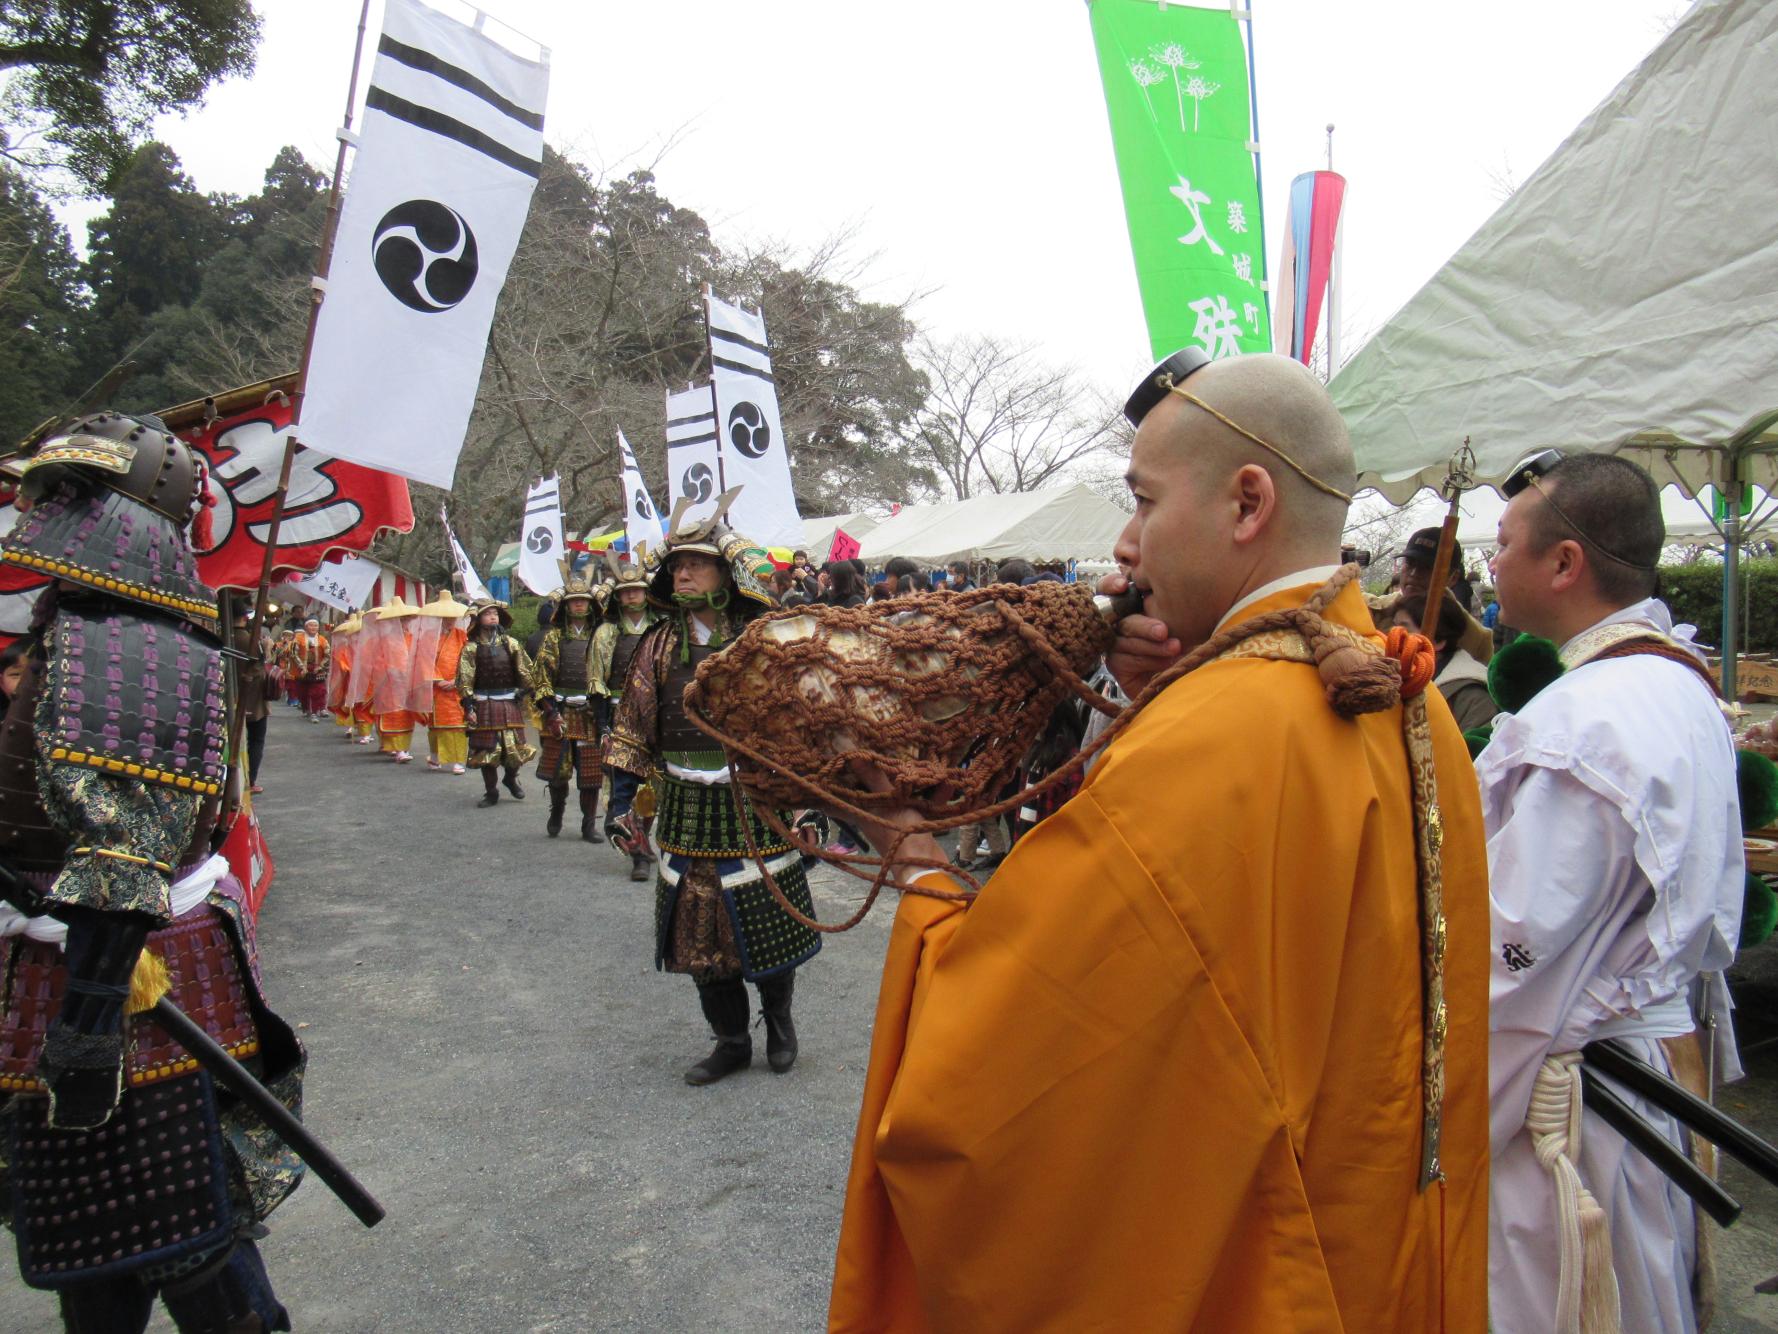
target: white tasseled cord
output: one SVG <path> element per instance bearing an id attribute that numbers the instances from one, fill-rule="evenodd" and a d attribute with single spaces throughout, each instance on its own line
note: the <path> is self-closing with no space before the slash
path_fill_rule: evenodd
<path id="1" fill-rule="evenodd" d="M 1539 1163 L 1551 1177 L 1557 1193 L 1557 1230 L 1560 1259 L 1558 1295 L 1553 1329 L 1558 1334 L 1617 1334 L 1620 1329 L 1619 1295 L 1612 1260 L 1609 1226 L 1603 1210 L 1581 1181 L 1573 1160 L 1581 1145 L 1582 1104 L 1579 1053 L 1546 1056 L 1536 1078 L 1526 1122 Z"/>

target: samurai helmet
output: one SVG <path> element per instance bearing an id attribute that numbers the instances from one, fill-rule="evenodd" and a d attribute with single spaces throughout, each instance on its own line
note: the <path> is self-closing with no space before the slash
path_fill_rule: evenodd
<path id="1" fill-rule="evenodd" d="M 649 584 L 649 570 L 643 562 L 635 560 L 619 561 L 608 548 L 604 554 L 610 577 L 601 585 L 605 592 L 604 612 L 607 619 L 617 619 L 622 605 L 620 595 L 624 589 L 633 588 L 648 592 Z"/>
<path id="2" fill-rule="evenodd" d="M 556 604 L 558 620 L 562 617 L 564 604 L 571 598 L 585 598 L 590 600 L 589 616 L 596 616 L 603 610 L 604 602 L 599 593 L 585 573 L 574 571 L 569 560 L 558 560 L 558 567 L 562 574 L 563 582 L 552 595 Z"/>
<path id="3" fill-rule="evenodd" d="M 722 494 L 713 513 L 696 521 L 686 518 L 689 502 L 684 496 L 675 504 L 658 566 L 649 581 L 650 598 L 658 607 L 674 608 L 672 569 L 675 556 L 694 553 L 710 555 L 726 566 L 737 595 L 754 604 L 752 610 L 777 606 L 765 581 L 772 567 L 764 549 L 726 525 L 725 514 L 741 490 L 734 487 Z M 748 614 L 744 608 L 734 608 L 743 615 Z"/>
<path id="4" fill-rule="evenodd" d="M 33 505 L 0 543 L 0 562 L 27 568 L 122 599 L 202 622 L 218 621 L 217 595 L 200 579 L 188 529 L 207 503 L 205 470 L 199 458 L 157 418 L 102 411 L 52 426 L 35 446 L 7 463 L 6 470 L 21 478 L 20 491 Z"/>
<path id="5" fill-rule="evenodd" d="M 496 608 L 499 613 L 499 624 L 502 629 L 511 629 L 512 619 L 509 605 L 492 597 L 477 599 L 469 608 L 472 630 L 478 626 L 482 612 L 490 608 Z"/>

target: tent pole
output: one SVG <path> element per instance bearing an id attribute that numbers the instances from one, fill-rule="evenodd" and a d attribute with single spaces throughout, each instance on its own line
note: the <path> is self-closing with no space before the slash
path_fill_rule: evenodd
<path id="1" fill-rule="evenodd" d="M 1741 491 L 1739 456 L 1731 451 L 1728 457 L 1728 477 L 1725 491 L 1724 554 L 1722 602 L 1722 662 L 1721 677 L 1722 697 L 1731 703 L 1737 699 L 1737 646 L 1739 630 L 1739 560 L 1741 536 Z"/>

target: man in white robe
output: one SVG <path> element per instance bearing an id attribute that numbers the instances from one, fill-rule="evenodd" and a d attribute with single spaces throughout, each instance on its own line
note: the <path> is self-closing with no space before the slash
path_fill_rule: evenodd
<path id="1" fill-rule="evenodd" d="M 1734 757 L 1729 729 L 1693 649 L 1675 636 L 1667 607 L 1652 595 L 1664 535 L 1656 486 L 1640 467 L 1606 455 L 1563 459 L 1540 476 L 1524 474 L 1501 520 L 1494 572 L 1504 621 L 1559 644 L 1566 672 L 1514 716 L 1501 715 L 1477 766 L 1489 843 L 1492 912 L 1490 1297 L 1492 1329 L 1501 1334 L 1609 1328 L 1613 1281 L 1624 1331 L 1694 1331 L 1698 1326 L 1696 1219 L 1690 1199 L 1591 1112 L 1583 1113 L 1578 1146 L 1565 1135 L 1568 1098 L 1580 1096 L 1573 1055 L 1593 1039 L 1613 1038 L 1664 1073 L 1674 1071 L 1667 1040 L 1697 1041 L 1688 995 L 1698 974 L 1722 970 L 1734 957 L 1744 875 Z M 1576 1220 L 1589 1213 L 1609 1227 L 1610 1267 L 1584 1265 L 1585 1233 Z M 1633 1108 L 1680 1146 L 1685 1134 L 1672 1119 L 1617 1087 Z M 1557 1180 L 1571 1162 L 1585 1191 L 1578 1208 L 1559 1208 Z M 1566 1154 L 1546 1168 L 1535 1151 L 1538 1138 Z"/>

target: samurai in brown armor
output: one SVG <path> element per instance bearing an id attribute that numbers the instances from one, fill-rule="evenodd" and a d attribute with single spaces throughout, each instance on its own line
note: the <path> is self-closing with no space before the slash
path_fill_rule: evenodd
<path id="1" fill-rule="evenodd" d="M 669 614 L 641 636 L 613 725 L 606 761 L 613 769 L 613 806 L 622 821 L 648 773 L 660 795 L 653 836 L 657 854 L 655 967 L 692 976 L 717 1046 L 684 1074 L 688 1084 L 706 1085 L 749 1066 L 752 1054 L 746 979 L 757 984 L 766 1031 L 768 1064 L 776 1074 L 790 1070 L 797 1055 L 797 1035 L 790 1015 L 796 968 L 820 950 L 820 935 L 785 912 L 770 893 L 753 853 L 756 849 L 785 897 L 807 917 L 814 913 L 801 856 L 752 810 L 738 811 L 724 752 L 689 720 L 682 698 L 701 661 L 731 642 L 747 619 L 775 603 L 760 578 L 765 552 L 721 523 L 722 505 L 711 519 L 681 527 L 682 502 L 649 589 L 650 600 Z"/>
<path id="2" fill-rule="evenodd" d="M 554 622 L 541 641 L 530 674 L 532 694 L 541 718 L 538 778 L 548 785 L 551 806 L 545 832 L 554 839 L 562 827 L 570 777 L 574 779 L 579 795 L 582 840 L 595 843 L 604 841 L 596 826 L 597 804 L 603 777 L 599 742 L 603 731 L 603 683 L 595 679 L 593 654 L 595 593 L 592 585 L 565 562 L 560 562 L 564 583 L 557 591 Z"/>
<path id="3" fill-rule="evenodd" d="M 77 1333 L 145 1330 L 157 1296 L 180 1331 L 289 1330 L 255 1245 L 264 1217 L 299 1184 L 301 1163 L 146 1012 L 164 995 L 253 1071 L 292 1112 L 299 1106 L 304 1055 L 291 1030 L 264 1004 L 246 895 L 210 844 L 224 778 L 225 685 L 216 596 L 199 580 L 186 528 L 202 504 L 202 472 L 189 450 L 156 420 L 101 412 L 52 429 L 8 467 L 20 475 L 28 511 L 0 545 L 0 561 L 54 575 L 34 614 L 26 676 L 0 724 L 0 1136 L 0 1196 L 8 1196 L 24 1283 L 58 1293 L 65 1328 Z"/>
<path id="4" fill-rule="evenodd" d="M 482 771 L 486 793 L 477 806 L 488 807 L 498 803 L 502 769 L 505 787 L 515 800 L 525 796 L 518 777 L 520 766 L 537 756 L 537 750 L 526 742 L 523 699 L 530 691 L 531 665 L 522 645 L 508 633 L 513 620 L 506 604 L 485 598 L 472 605 L 470 636 L 459 659 L 457 681 L 468 733 L 469 765 Z"/>
<path id="5" fill-rule="evenodd" d="M 621 563 L 612 562 L 613 576 L 602 622 L 595 633 L 593 644 L 594 677 L 608 716 L 615 711 L 624 695 L 632 661 L 647 629 L 661 616 L 649 603 L 647 578 L 641 566 L 633 561 Z M 605 832 L 609 838 L 626 840 L 631 861 L 630 880 L 643 883 L 653 877 L 654 857 L 646 839 L 653 808 L 645 815 L 631 802 L 624 830 L 620 830 L 615 811 L 608 811 Z"/>

